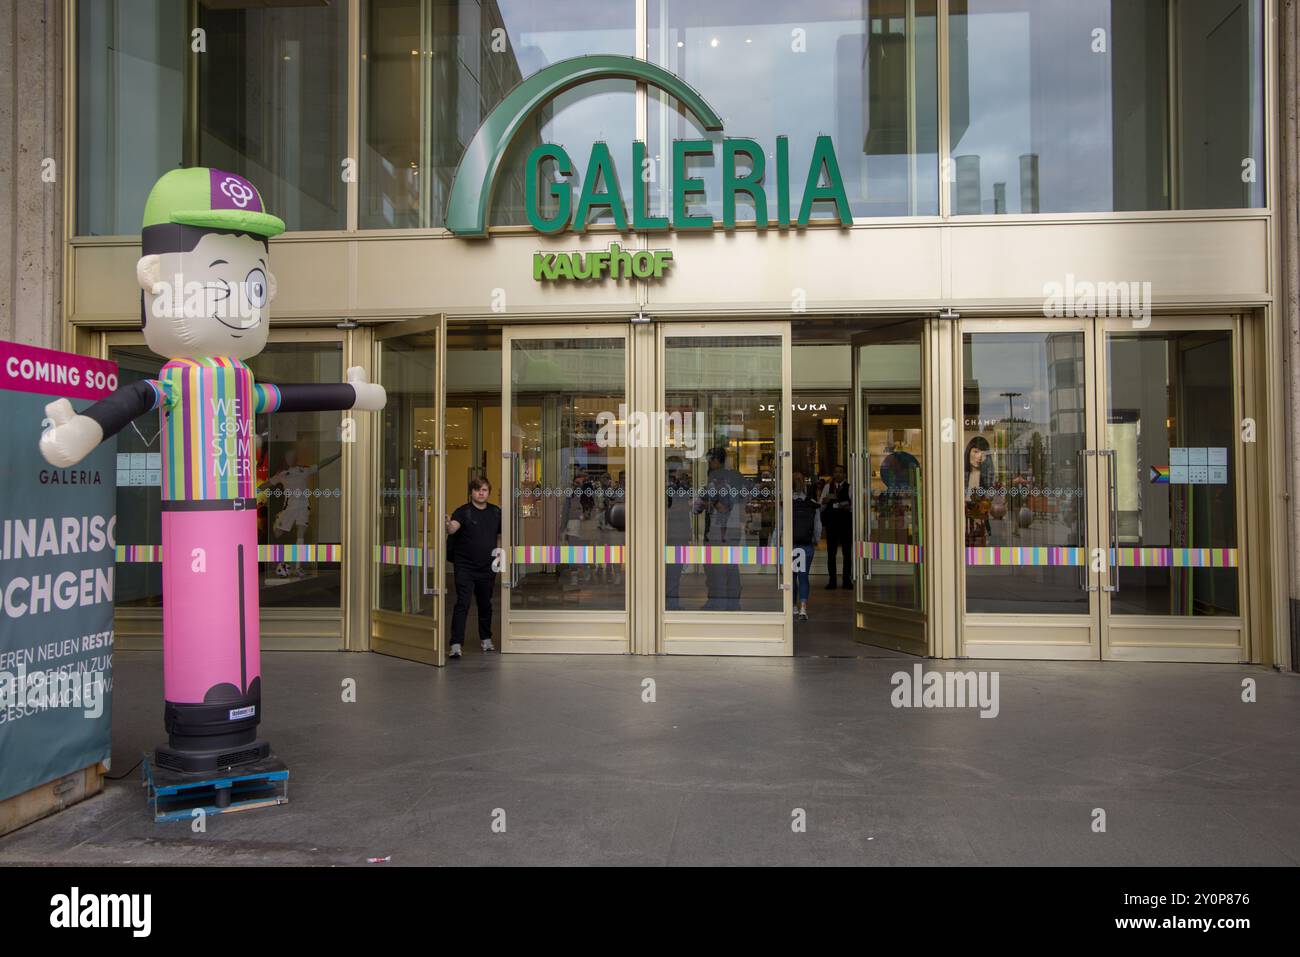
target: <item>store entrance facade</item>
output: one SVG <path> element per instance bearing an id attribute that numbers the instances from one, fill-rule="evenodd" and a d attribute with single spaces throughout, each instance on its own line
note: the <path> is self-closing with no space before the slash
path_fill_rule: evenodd
<path id="1" fill-rule="evenodd" d="M 1238 315 L 1146 319 L 844 319 L 850 401 L 824 423 L 845 429 L 853 614 L 843 628 L 862 649 L 948 657 L 1250 661 L 1248 561 L 1251 429 L 1248 322 Z M 446 321 L 434 316 L 377 329 L 374 363 L 390 397 L 375 447 L 379 510 L 371 639 L 375 650 L 441 664 L 448 643 L 450 575 L 442 517 L 463 500 L 466 475 L 488 474 L 503 514 L 496 627 L 502 652 L 794 655 L 801 549 L 793 548 L 792 493 L 817 494 L 818 478 L 792 463 L 792 327 L 788 321 L 666 321 L 504 325 L 489 337 L 500 349 L 500 397 L 484 393 L 453 417 L 446 394 Z M 475 466 L 449 465 L 447 424 L 500 444 Z"/>
<path id="2" fill-rule="evenodd" d="M 1240 321 L 1231 316 L 1196 318 L 962 321 L 960 331 L 962 581 L 964 651 L 969 656 L 1214 661 L 1248 661 L 1244 532 L 1242 368 Z"/>
<path id="3" fill-rule="evenodd" d="M 509 325 L 501 332 L 503 529 L 502 650 L 508 652 L 565 652 L 790 655 L 790 570 L 780 561 L 788 535 L 790 379 L 788 322 L 664 324 L 634 334 L 629 324 Z M 634 617 L 631 606 L 653 601 L 656 614 Z M 647 625 L 654 631 L 653 643 L 633 630 Z"/>

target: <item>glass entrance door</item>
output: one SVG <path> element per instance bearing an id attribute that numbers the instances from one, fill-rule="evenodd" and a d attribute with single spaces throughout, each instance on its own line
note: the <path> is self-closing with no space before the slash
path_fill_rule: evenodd
<path id="1" fill-rule="evenodd" d="M 964 567 L 963 654 L 975 657 L 1113 658 L 1222 661 L 1246 660 L 1247 648 L 1240 602 L 1238 431 L 1240 399 L 1235 319 L 1155 319 L 1139 329 L 1131 320 L 984 320 L 962 322 L 962 454 L 958 467 Z"/>
<path id="2" fill-rule="evenodd" d="M 923 484 L 926 408 L 923 345 L 924 321 L 915 318 L 855 336 L 852 344 L 853 446 L 850 503 L 843 523 L 851 530 L 855 575 L 855 641 L 922 655 L 927 652 L 924 576 L 925 570 Z M 832 504 L 826 522 L 837 518 Z"/>
<path id="3" fill-rule="evenodd" d="M 1051 321 L 1009 320 L 967 321 L 962 323 L 961 366 L 963 370 L 961 452 L 958 467 L 965 611 L 963 653 L 975 657 L 1097 658 L 1100 652 L 1097 577 L 1088 564 L 1091 548 L 1100 547 L 1095 524 L 1098 514 L 1096 402 L 1093 323 L 1083 319 Z"/>
<path id="4" fill-rule="evenodd" d="M 1234 317 L 1190 319 L 1153 319 L 1148 329 L 1134 330 L 1131 322 L 1109 321 L 1099 336 L 1098 363 L 1104 385 L 1102 405 L 1104 444 L 1099 453 L 1102 475 L 1110 484 L 1104 520 L 1107 570 L 1101 594 L 1103 657 L 1153 660 L 1248 661 L 1242 602 L 1244 566 L 1239 530 L 1244 526 L 1242 498 L 1238 323 Z"/>
<path id="5" fill-rule="evenodd" d="M 376 334 L 375 368 L 378 382 L 386 388 L 387 400 L 377 438 L 378 512 L 371 645 L 373 651 L 437 665 L 445 664 L 441 597 L 445 586 L 444 474 L 445 394 L 445 320 L 440 316 L 393 324 Z"/>
<path id="6" fill-rule="evenodd" d="M 660 553 L 662 557 L 660 649 L 666 653 L 697 654 L 792 655 L 793 645 L 790 493 L 790 331 L 788 322 L 661 324 L 658 343 L 659 401 L 653 424 L 658 452 Z"/>
<path id="7" fill-rule="evenodd" d="M 630 649 L 628 614 L 628 517 L 634 490 L 630 485 L 627 326 L 606 325 L 516 326 L 503 331 L 502 475 L 504 480 L 502 538 L 505 557 L 502 651 L 509 652 L 574 652 L 627 653 Z"/>

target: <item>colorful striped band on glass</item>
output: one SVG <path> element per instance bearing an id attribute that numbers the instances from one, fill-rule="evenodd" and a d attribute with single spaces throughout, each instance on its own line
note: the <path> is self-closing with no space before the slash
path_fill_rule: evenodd
<path id="1" fill-rule="evenodd" d="M 625 559 L 625 546 L 513 546 L 512 553 L 514 563 L 521 565 L 545 565 L 578 564 L 610 565 L 623 564 Z"/>
<path id="2" fill-rule="evenodd" d="M 424 549 L 412 547 L 392 546 L 375 546 L 375 560 L 382 564 L 418 568 L 422 565 Z"/>
<path id="3" fill-rule="evenodd" d="M 339 562 L 342 558 L 342 546 L 338 544 L 306 544 L 302 545 L 259 545 L 259 562 Z"/>
<path id="4" fill-rule="evenodd" d="M 965 550 L 967 566 L 1075 566 L 1082 565 L 1085 560 L 1085 549 L 1077 547 L 967 547 Z"/>
<path id="5" fill-rule="evenodd" d="M 1111 564 L 1126 567 L 1234 568 L 1238 566 L 1238 553 L 1236 548 L 1120 548 L 1111 551 Z"/>
<path id="6" fill-rule="evenodd" d="M 161 545 L 139 545 L 121 544 L 116 546 L 116 560 L 120 563 L 148 563 L 161 561 Z"/>
<path id="7" fill-rule="evenodd" d="M 342 544 L 330 544 L 278 545 L 259 545 L 259 562 L 333 563 L 342 561 Z M 162 558 L 162 545 L 117 545 L 116 550 L 116 560 L 121 563 L 145 563 L 160 562 Z"/>
<path id="8" fill-rule="evenodd" d="M 868 557 L 874 560 L 913 564 L 921 564 L 923 560 L 923 546 L 916 545 L 862 541 L 858 541 L 856 547 L 857 557 Z"/>
<path id="9" fill-rule="evenodd" d="M 782 549 L 770 547 L 742 546 L 666 546 L 664 550 L 664 559 L 667 565 L 776 565 L 782 558 Z"/>
<path id="10" fill-rule="evenodd" d="M 1238 551 L 1234 548 L 1130 548 L 1110 549 L 1109 564 L 1120 567 L 1234 568 L 1238 566 Z M 973 566 L 1016 565 L 1046 566 L 1083 564 L 1083 549 L 1074 547 L 1066 548 L 1026 547 L 967 547 L 965 564 Z"/>

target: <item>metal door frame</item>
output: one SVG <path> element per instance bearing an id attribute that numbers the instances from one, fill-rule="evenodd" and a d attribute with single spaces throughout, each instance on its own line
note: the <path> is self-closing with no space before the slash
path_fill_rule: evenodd
<path id="1" fill-rule="evenodd" d="M 782 591 L 782 610 L 778 612 L 666 611 L 665 578 L 660 573 L 656 593 L 659 653 L 670 654 L 761 656 L 793 656 L 793 606 L 792 539 L 790 462 L 792 457 L 792 331 L 789 319 L 740 323 L 733 321 L 676 321 L 657 324 L 655 397 L 658 409 L 666 409 L 665 346 L 666 338 L 780 336 L 782 347 L 781 433 L 776 459 L 779 473 L 782 551 L 778 559 L 777 587 Z M 662 514 L 666 491 L 666 478 L 661 462 L 655 467 L 656 553 L 663 556 L 666 529 Z"/>
<path id="2" fill-rule="evenodd" d="M 1101 539 L 1099 517 L 1101 494 L 1097 425 L 1100 390 L 1096 386 L 1096 322 L 1088 318 L 1012 318 L 1004 319 L 961 319 L 953 341 L 956 354 L 953 361 L 955 418 L 956 480 L 949 489 L 954 519 L 947 533 L 955 536 L 957 618 L 960 624 L 957 648 L 958 657 L 1078 660 L 1099 660 L 1100 652 L 1099 586 L 1086 559 Z M 1085 507 L 1084 563 L 1079 566 L 1081 589 L 1088 591 L 1088 612 L 1079 614 L 991 613 L 966 611 L 967 569 L 962 478 L 965 466 L 961 459 L 965 449 L 964 366 L 964 336 L 969 333 L 1080 333 L 1084 356 L 1084 451 L 1095 453 L 1080 455 Z"/>
<path id="3" fill-rule="evenodd" d="M 626 321 L 582 324 L 515 324 L 502 326 L 501 354 L 502 380 L 501 392 L 502 520 L 501 540 L 504 557 L 500 598 L 502 652 L 626 654 L 631 650 L 630 628 L 634 570 L 632 560 L 636 530 L 631 518 L 636 492 L 633 463 L 634 449 L 627 448 L 625 515 L 629 516 L 625 530 L 623 576 L 624 602 L 622 610 L 579 610 L 575 611 L 511 609 L 510 590 L 516 583 L 514 551 L 516 532 L 514 527 L 517 454 L 513 448 L 512 422 L 514 401 L 511 385 L 512 343 L 522 339 L 568 339 L 597 338 L 620 339 L 624 346 L 623 402 L 632 406 L 632 340 Z"/>
<path id="4" fill-rule="evenodd" d="M 417 319 L 393 323 L 375 329 L 372 362 L 374 381 L 383 384 L 383 343 L 391 339 L 431 332 L 435 333 L 435 381 L 432 388 L 436 422 L 433 448 L 426 451 L 422 465 L 422 483 L 426 505 L 419 554 L 421 569 L 421 590 L 424 597 L 432 598 L 432 614 L 428 616 L 378 609 L 382 538 L 382 508 L 376 503 L 372 530 L 376 551 L 371 584 L 371 650 L 442 667 L 446 662 L 445 617 L 446 535 L 440 527 L 435 535 L 430 533 L 427 502 L 432 496 L 435 516 L 445 515 L 446 316 L 439 314 Z M 376 497 L 383 491 L 383 422 L 373 430 L 374 488 Z"/>
<path id="5" fill-rule="evenodd" d="M 1234 663 L 1249 661 L 1250 649 L 1247 624 L 1249 608 L 1247 526 L 1244 503 L 1246 482 L 1244 446 L 1240 427 L 1234 429 L 1231 466 L 1236 471 L 1235 498 L 1238 566 L 1238 615 L 1230 616 L 1123 615 L 1111 612 L 1112 597 L 1123 585 L 1123 575 L 1115 554 L 1109 554 L 1100 591 L 1101 658 L 1119 660 L 1225 662 Z M 1100 455 L 1115 463 L 1114 451 L 1105 447 L 1109 382 L 1108 337 L 1114 333 L 1225 331 L 1230 333 L 1233 423 L 1242 422 L 1245 373 L 1239 315 L 1155 317 L 1139 328 L 1131 319 L 1098 319 L 1095 339 L 1097 376 L 1097 430 Z M 1100 546 L 1108 551 L 1118 546 L 1114 528 L 1106 527 Z M 1112 480 L 1108 493 L 1113 515 L 1117 489 Z M 1099 463 L 1102 478 L 1109 478 L 1105 464 Z"/>
<path id="6" fill-rule="evenodd" d="M 923 518 L 921 522 L 921 579 L 920 592 L 922 608 L 920 612 L 867 601 L 862 598 L 863 582 L 870 577 L 871 559 L 868 554 L 864 563 L 859 555 L 859 543 L 869 544 L 870 509 L 857 506 L 869 484 L 870 453 L 867 446 L 867 414 L 862 405 L 859 352 L 861 346 L 894 342 L 898 338 L 897 326 L 913 324 L 917 327 L 917 346 L 920 353 L 920 374 L 918 385 L 921 407 L 922 445 L 931 426 L 930 418 L 933 407 L 926 319 L 908 316 L 888 326 L 854 334 L 851 338 L 851 414 L 853 418 L 850 481 L 855 497 L 852 512 L 852 556 L 854 579 L 854 641 L 920 656 L 930 654 L 930 637 L 926 558 L 933 554 L 928 541 L 932 536 L 931 524 Z M 928 476 L 926 466 L 919 484 L 916 507 L 922 516 L 926 515 Z M 867 622 L 882 622 L 891 628 L 885 632 L 869 630 Z"/>

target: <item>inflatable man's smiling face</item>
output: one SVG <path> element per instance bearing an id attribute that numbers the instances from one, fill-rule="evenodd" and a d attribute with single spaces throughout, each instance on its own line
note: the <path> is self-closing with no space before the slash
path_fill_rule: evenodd
<path id="1" fill-rule="evenodd" d="M 157 354 L 169 358 L 229 357 L 244 360 L 259 354 L 265 345 L 269 329 L 269 305 L 275 295 L 275 280 L 269 268 L 268 239 L 284 231 L 284 221 L 265 212 L 260 193 L 247 179 L 221 170 L 200 167 L 172 170 L 158 180 L 147 199 L 142 230 L 142 256 L 137 265 L 137 278 L 142 290 L 142 328 L 147 345 Z"/>

